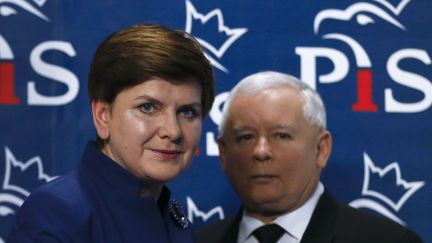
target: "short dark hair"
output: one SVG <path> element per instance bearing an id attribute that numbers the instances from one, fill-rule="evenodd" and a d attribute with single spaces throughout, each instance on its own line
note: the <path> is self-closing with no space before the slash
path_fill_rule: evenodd
<path id="1" fill-rule="evenodd" d="M 201 86 L 201 95 L 202 117 L 208 115 L 213 103 L 215 95 L 214 78 L 211 66 L 204 54 L 198 42 L 189 34 L 180 30 L 174 30 L 155 24 L 138 24 L 123 29 L 108 36 L 97 48 L 91 65 L 91 69 L 88 76 L 88 93 L 91 101 L 98 100 L 112 104 L 119 93 L 125 89 L 142 83 L 153 78 L 160 78 L 168 80 L 175 80 L 180 82 L 184 79 L 192 78 L 199 82 Z M 105 143 L 101 138 L 97 135 L 97 142 L 100 147 Z"/>
<path id="2" fill-rule="evenodd" d="M 203 117 L 209 113 L 214 100 L 215 92 L 213 72 L 210 63 L 204 55 L 198 42 L 189 34 L 180 30 L 174 30 L 155 24 L 138 24 L 123 29 L 110 35 L 98 46 L 93 59 L 88 77 L 88 92 L 90 100 L 100 100 L 111 104 L 119 93 L 126 88 L 137 85 L 150 79 L 156 77 L 171 80 L 169 79 L 180 80 L 186 78 L 194 78 L 201 84 L 202 94 L 201 93 L 202 113 Z"/>

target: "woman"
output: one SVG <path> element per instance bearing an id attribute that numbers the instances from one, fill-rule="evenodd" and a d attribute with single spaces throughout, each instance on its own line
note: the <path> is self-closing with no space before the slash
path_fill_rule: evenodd
<path id="1" fill-rule="evenodd" d="M 97 141 L 88 143 L 78 169 L 43 186 L 37 190 L 26 200 L 17 216 L 17 221 L 9 237 L 9 242 L 191 242 L 192 238 L 188 228 L 188 223 L 177 202 L 170 200 L 169 190 L 163 185 L 168 181 L 172 180 L 188 167 L 199 141 L 203 117 L 208 114 L 214 99 L 214 80 L 210 64 L 204 56 L 197 42 L 189 35 L 181 31 L 174 31 L 158 25 L 135 25 L 113 34 L 103 41 L 96 51 L 88 78 L 88 89 L 93 115 L 93 120 L 97 133 Z"/>

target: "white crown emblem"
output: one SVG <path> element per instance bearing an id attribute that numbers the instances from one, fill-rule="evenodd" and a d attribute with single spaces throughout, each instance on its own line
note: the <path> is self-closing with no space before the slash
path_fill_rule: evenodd
<path id="1" fill-rule="evenodd" d="M 45 4 L 47 0 L 32 0 L 40 7 L 41 7 Z"/>
<path id="2" fill-rule="evenodd" d="M 395 211 L 399 211 L 409 198 L 418 190 L 425 185 L 425 181 L 418 181 L 408 182 L 402 178 L 401 172 L 398 162 L 393 162 L 382 169 L 376 166 L 366 152 L 363 154 L 364 160 L 364 177 L 362 189 L 362 196 L 369 196 L 379 200 L 389 206 Z M 368 208 L 376 211 L 405 226 L 405 223 L 392 212 L 378 202 L 377 201 L 365 198 L 361 198 L 351 202 L 350 205 L 356 208 Z M 392 179 L 389 184 L 388 182 L 388 178 Z M 389 195 L 391 190 L 393 196 Z"/>
<path id="3" fill-rule="evenodd" d="M 17 15 L 19 11 L 18 11 L 13 7 L 18 7 L 50 23 L 50 19 L 46 16 L 39 10 L 26 0 L 0 0 L 0 16 L 9 17 L 7 16 Z M 45 4 L 47 0 L 33 0 L 34 3 L 40 8 Z M 3 5 L 3 3 L 5 3 L 8 5 Z"/>
<path id="4" fill-rule="evenodd" d="M 188 219 L 192 224 L 194 218 L 202 218 L 203 222 L 205 222 L 209 219 L 215 215 L 217 215 L 219 220 L 225 219 L 224 218 L 224 214 L 223 210 L 221 206 L 217 206 L 213 208 L 206 213 L 205 212 L 198 209 L 198 208 L 192 199 L 188 196 L 186 199 L 187 203 Z"/>
<path id="5" fill-rule="evenodd" d="M 55 178 L 44 173 L 42 161 L 38 155 L 25 162 L 18 161 L 8 147 L 5 147 L 5 169 L 4 178 L 0 192 L 0 216 L 6 216 L 15 212 L 10 206 L 18 208 L 21 206 L 24 200 L 31 192 L 34 189 L 38 186 L 43 184 Z M 20 181 L 25 178 L 26 182 L 26 186 Z"/>
<path id="6" fill-rule="evenodd" d="M 406 6 L 411 0 L 403 0 L 393 1 L 397 3 L 396 5 L 395 5 L 390 2 L 386 0 L 373 0 L 380 3 L 383 5 L 396 15 L 396 16 L 400 14 Z"/>
<path id="7" fill-rule="evenodd" d="M 206 55 L 212 65 L 221 70 L 228 73 L 228 69 L 226 68 L 216 60 L 221 58 L 232 44 L 240 37 L 247 32 L 247 28 L 235 28 L 231 29 L 224 24 L 224 20 L 222 12 L 220 9 L 215 9 L 204 15 L 198 12 L 192 3 L 188 0 L 186 0 L 186 8 L 187 14 L 185 31 L 193 35 L 198 41 L 206 50 L 212 54 L 212 57 L 207 52 Z M 214 34 L 214 36 L 219 36 L 222 32 L 224 41 L 219 45 L 212 43 L 205 39 L 205 34 L 200 31 L 193 28 L 193 23 L 200 27 L 204 27 L 206 31 L 212 31 Z M 213 19 L 217 20 L 217 30 L 213 29 L 205 28 L 206 24 L 210 22 Z"/>
<path id="8" fill-rule="evenodd" d="M 2 186 L 4 190 L 11 190 L 19 193 L 25 196 L 28 196 L 33 188 L 26 188 L 22 186 L 14 185 L 12 179 L 19 176 L 19 174 L 26 173 L 29 169 L 35 168 L 37 173 L 37 178 L 33 178 L 41 183 L 30 183 L 33 185 L 38 184 L 45 183 L 55 178 L 48 175 L 44 173 L 42 161 L 40 157 L 36 156 L 30 159 L 25 163 L 18 161 L 8 147 L 5 147 L 5 156 L 6 160 L 5 167 L 5 174 L 3 184 Z"/>

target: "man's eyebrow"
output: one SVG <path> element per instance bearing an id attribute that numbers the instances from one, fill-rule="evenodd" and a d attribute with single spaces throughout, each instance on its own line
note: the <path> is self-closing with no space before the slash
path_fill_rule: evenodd
<path id="1" fill-rule="evenodd" d="M 293 129 L 293 126 L 285 123 L 281 124 L 279 124 L 275 126 L 272 127 L 272 129 Z"/>
<path id="2" fill-rule="evenodd" d="M 252 130 L 252 128 L 248 126 L 235 126 L 232 128 L 233 132 L 242 132 L 248 130 Z"/>

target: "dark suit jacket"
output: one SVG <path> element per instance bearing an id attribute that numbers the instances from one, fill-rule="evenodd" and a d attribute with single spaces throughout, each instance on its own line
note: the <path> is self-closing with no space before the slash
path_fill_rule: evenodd
<path id="1" fill-rule="evenodd" d="M 422 241 L 414 232 L 388 219 L 378 216 L 370 215 L 348 206 L 340 204 L 333 199 L 326 190 L 320 198 L 301 241 L 301 243 L 403 243 L 421 243 Z M 235 217 L 216 222 L 205 227 L 196 234 L 196 239 L 198 243 L 236 243 L 238 234 L 238 230 L 242 215 L 242 209 Z"/>

